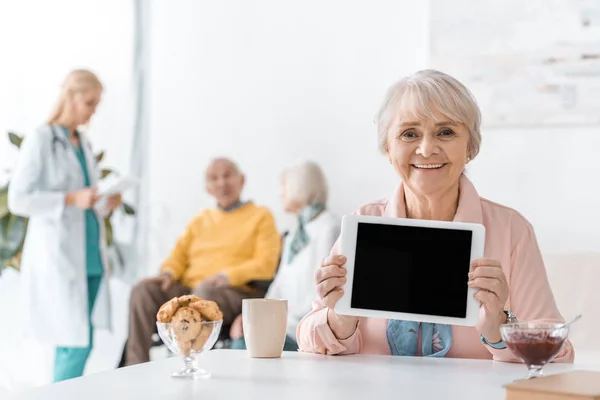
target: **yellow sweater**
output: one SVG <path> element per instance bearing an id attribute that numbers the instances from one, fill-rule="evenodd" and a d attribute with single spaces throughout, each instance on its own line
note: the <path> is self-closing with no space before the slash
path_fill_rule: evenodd
<path id="1" fill-rule="evenodd" d="M 250 281 L 272 279 L 275 273 L 281 250 L 281 239 L 270 211 L 267 208 L 248 203 L 237 209 L 227 212 L 217 209 L 206 209 L 193 219 L 179 239 L 174 249 L 162 266 L 160 270 L 169 272 L 186 286 L 193 287 L 202 280 L 220 273 L 226 275 L 232 286 L 241 287 Z"/>

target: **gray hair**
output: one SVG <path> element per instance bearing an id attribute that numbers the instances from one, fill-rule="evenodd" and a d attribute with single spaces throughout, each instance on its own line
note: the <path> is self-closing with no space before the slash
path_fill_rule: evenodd
<path id="1" fill-rule="evenodd" d="M 285 185 L 287 195 L 290 200 L 298 202 L 304 205 L 321 204 L 326 205 L 328 194 L 328 185 L 324 174 L 319 165 L 311 161 L 301 161 L 285 169 L 282 173 L 283 184 Z"/>
<path id="2" fill-rule="evenodd" d="M 382 153 L 387 154 L 388 148 L 387 144 L 388 134 L 395 117 L 399 115 L 402 120 L 405 115 L 415 117 L 419 119 L 432 119 L 439 123 L 434 116 L 433 111 L 436 110 L 454 122 L 464 125 L 469 130 L 470 138 L 468 157 L 473 160 L 479 152 L 482 138 L 480 130 L 481 120 L 481 112 L 473 95 L 465 86 L 456 79 L 444 73 L 434 70 L 423 70 L 403 78 L 390 87 L 387 92 L 376 118 L 379 148 Z"/>

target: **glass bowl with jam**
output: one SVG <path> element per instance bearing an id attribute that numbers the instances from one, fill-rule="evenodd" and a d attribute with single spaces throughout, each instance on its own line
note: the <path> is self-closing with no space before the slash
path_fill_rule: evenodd
<path id="1" fill-rule="evenodd" d="M 560 352 L 568 336 L 569 331 L 569 327 L 562 323 L 534 322 L 521 322 L 501 325 L 500 330 L 503 340 L 514 355 L 524 363 L 528 367 L 529 373 L 526 379 L 530 379 L 543 376 L 543 367 L 554 359 Z"/>

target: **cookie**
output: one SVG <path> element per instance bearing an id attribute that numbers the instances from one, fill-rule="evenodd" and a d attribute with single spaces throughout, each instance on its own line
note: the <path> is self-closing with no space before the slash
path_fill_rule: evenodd
<path id="1" fill-rule="evenodd" d="M 194 309 L 198 311 L 202 316 L 205 320 L 212 321 L 218 321 L 223 319 L 223 315 L 218 306 L 216 302 L 201 299 L 196 301 L 189 303 L 189 307 Z"/>
<path id="2" fill-rule="evenodd" d="M 189 307 L 180 307 L 172 317 L 171 321 L 173 332 L 177 341 L 191 341 L 197 337 L 200 332 L 202 326 L 201 322 L 202 318 L 198 311 Z"/>
<path id="3" fill-rule="evenodd" d="M 170 300 L 162 305 L 157 314 L 157 321 L 163 323 L 170 323 L 174 314 L 175 314 L 179 307 L 178 297 L 175 297 Z"/>
<path id="4" fill-rule="evenodd" d="M 193 295 L 183 295 L 185 296 L 180 296 L 178 299 L 179 306 L 182 307 L 186 307 L 192 302 L 202 300 L 200 297 Z"/>
<path id="5" fill-rule="evenodd" d="M 189 357 L 190 355 L 191 350 L 192 346 L 192 342 L 190 341 L 183 341 L 177 340 L 177 346 L 180 351 L 180 354 L 186 357 Z"/>
<path id="6" fill-rule="evenodd" d="M 212 332 L 214 327 L 213 324 L 207 323 L 203 324 L 200 332 L 196 339 L 192 341 L 192 349 L 198 351 L 202 351 L 203 348 L 205 344 L 209 338 Z"/>

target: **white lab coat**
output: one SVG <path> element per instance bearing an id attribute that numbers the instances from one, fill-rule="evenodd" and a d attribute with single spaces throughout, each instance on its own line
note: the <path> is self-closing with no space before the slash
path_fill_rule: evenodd
<path id="1" fill-rule="evenodd" d="M 83 173 L 78 159 L 62 129 L 54 125 L 54 133 L 49 125 L 44 125 L 35 132 L 26 136 L 21 147 L 17 164 L 11 177 L 8 196 L 8 203 L 11 213 L 30 218 L 21 261 L 21 303 L 18 308 L 22 315 L 26 336 L 54 346 L 73 347 L 84 347 L 88 345 L 89 337 L 86 260 L 85 251 L 85 221 L 84 210 L 71 206 L 65 208 L 65 193 L 85 188 Z M 103 218 L 108 211 L 104 202 L 99 202 L 95 210 L 99 219 L 102 257 L 104 268 L 102 283 L 95 303 L 92 321 L 96 328 L 110 328 L 110 307 L 108 286 L 109 276 Z M 98 182 L 99 172 L 90 145 L 85 136 L 81 134 L 81 145 L 86 159 L 92 187 Z"/>

